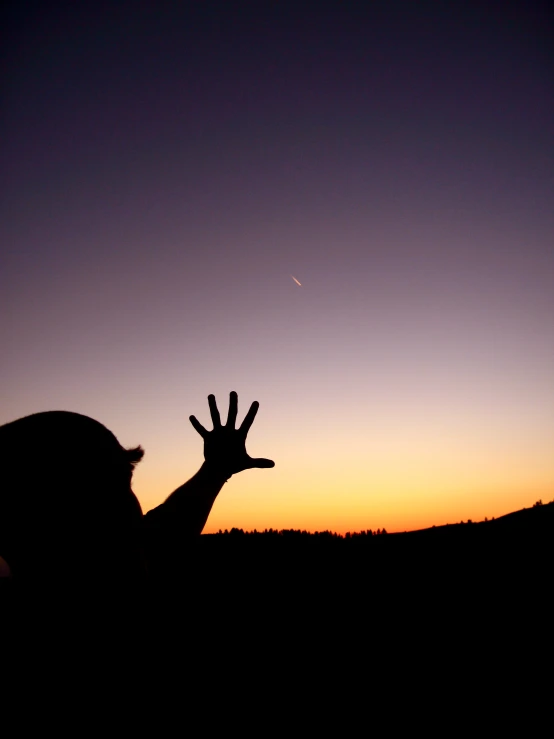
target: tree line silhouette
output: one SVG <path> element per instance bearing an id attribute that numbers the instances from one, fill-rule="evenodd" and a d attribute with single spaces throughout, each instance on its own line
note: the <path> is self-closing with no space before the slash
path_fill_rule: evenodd
<path id="1" fill-rule="evenodd" d="M 262 537 L 279 537 L 284 539 L 305 538 L 334 539 L 361 539 L 389 534 L 385 528 L 370 529 L 353 532 L 349 531 L 343 534 L 329 530 L 311 532 L 304 529 L 280 529 L 266 528 L 260 531 L 254 529 L 249 531 L 238 527 L 233 527 L 229 529 L 219 529 L 213 536 L 230 536 L 235 537 L 239 536 Z M 441 526 L 434 525 L 430 527 L 419 531 L 428 531 L 439 528 L 491 523 L 497 520 L 494 516 L 490 518 L 486 517 L 480 522 L 475 522 L 471 519 L 454 524 L 448 523 Z M 554 504 L 554 499 L 546 504 L 540 499 L 533 504 L 532 508 L 538 508 Z M 395 533 L 416 533 L 404 531 Z"/>
<path id="2" fill-rule="evenodd" d="M 310 532 L 305 530 L 295 529 L 279 529 L 267 528 L 262 531 L 255 529 L 251 531 L 245 531 L 241 528 L 234 527 L 226 530 L 219 529 L 215 536 L 257 536 L 289 538 L 311 538 L 339 539 L 362 538 L 383 535 L 388 533 L 385 528 L 374 530 L 370 529 L 357 532 L 348 532 L 342 534 L 328 530 Z"/>

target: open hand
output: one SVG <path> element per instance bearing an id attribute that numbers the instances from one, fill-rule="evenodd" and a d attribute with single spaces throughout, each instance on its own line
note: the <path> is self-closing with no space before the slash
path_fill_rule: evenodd
<path id="1" fill-rule="evenodd" d="M 206 462 L 212 469 L 226 478 L 245 469 L 258 468 L 272 468 L 275 464 L 272 460 L 261 458 L 253 458 L 248 455 L 245 448 L 246 437 L 258 411 L 259 405 L 258 401 L 253 402 L 240 427 L 235 429 L 238 406 L 238 397 L 236 392 L 231 392 L 226 425 L 222 426 L 220 416 L 214 395 L 208 395 L 208 401 L 214 430 L 209 431 L 202 426 L 193 414 L 189 419 L 195 430 L 204 438 L 204 455 Z"/>

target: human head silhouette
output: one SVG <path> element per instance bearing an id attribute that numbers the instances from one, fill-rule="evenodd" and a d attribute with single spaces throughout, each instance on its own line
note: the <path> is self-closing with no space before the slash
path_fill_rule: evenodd
<path id="1" fill-rule="evenodd" d="M 134 466 L 144 455 L 140 447 L 126 450 L 106 427 L 87 416 L 64 411 L 49 411 L 24 417 L 0 427 L 0 554 L 8 563 L 15 577 L 42 578 L 52 576 L 59 578 L 125 577 L 143 570 L 140 552 L 139 529 L 142 513 L 139 503 L 131 488 L 131 479 Z"/>

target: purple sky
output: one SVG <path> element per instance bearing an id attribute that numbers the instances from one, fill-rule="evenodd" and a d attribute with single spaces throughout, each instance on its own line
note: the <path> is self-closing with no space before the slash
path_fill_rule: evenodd
<path id="1" fill-rule="evenodd" d="M 213 512 L 215 524 L 241 525 L 247 508 L 256 524 L 340 528 L 343 510 L 351 528 L 428 521 L 434 505 L 438 517 L 475 517 L 481 453 L 487 460 L 485 501 L 492 515 L 531 503 L 536 490 L 554 489 L 554 251 L 554 102 L 549 4 L 536 2 L 300 3 L 158 2 L 10 3 L 2 56 L 0 274 L 0 423 L 40 410 L 64 408 L 89 414 L 108 425 L 125 444 L 144 443 L 148 455 L 137 475 L 137 492 L 147 510 L 198 467 L 202 449 L 186 418 L 192 412 L 207 423 L 206 394 L 215 392 L 225 410 L 229 390 L 237 389 L 243 412 L 254 398 L 262 403 L 252 433 L 252 454 L 276 458 L 276 471 L 255 473 Z M 422 475 L 418 490 L 385 473 L 407 464 L 416 438 L 437 469 L 423 474 L 416 463 L 409 482 Z M 475 474 L 458 495 L 445 483 L 470 467 Z M 364 477 L 364 468 L 380 466 L 371 454 L 382 444 L 382 476 Z M 345 497 L 345 469 L 355 469 L 351 495 Z M 501 472 L 515 455 L 520 473 Z M 444 490 L 422 505 L 423 490 Z M 506 497 L 511 481 L 519 493 Z"/>

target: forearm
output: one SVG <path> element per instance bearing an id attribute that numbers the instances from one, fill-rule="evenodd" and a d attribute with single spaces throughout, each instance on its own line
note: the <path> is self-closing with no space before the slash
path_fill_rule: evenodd
<path id="1" fill-rule="evenodd" d="M 226 481 L 226 476 L 205 462 L 194 476 L 178 488 L 159 506 L 148 512 L 145 517 L 147 524 L 170 529 L 181 536 L 188 538 L 201 534 L 216 498 Z"/>

